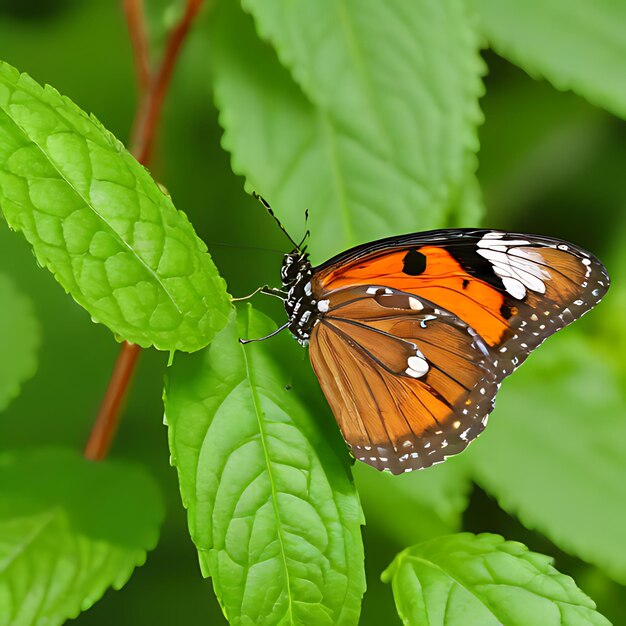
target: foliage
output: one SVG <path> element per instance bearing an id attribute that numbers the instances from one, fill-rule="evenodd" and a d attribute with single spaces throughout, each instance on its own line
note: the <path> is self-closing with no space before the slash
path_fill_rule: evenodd
<path id="1" fill-rule="evenodd" d="M 452 0 L 437 3 L 402 1 L 389 6 L 371 2 L 359 7 L 329 2 L 296 8 L 279 2 L 247 2 L 243 5 L 253 14 L 264 39 L 274 42 L 276 52 L 256 38 L 252 22 L 234 2 L 222 2 L 211 31 L 216 96 L 225 133 L 222 145 L 232 153 L 233 170 L 245 175 L 251 188 L 260 189 L 279 212 L 296 233 L 305 208 L 311 208 L 312 247 L 314 258 L 320 261 L 354 244 L 392 234 L 433 228 L 467 218 L 466 207 L 457 206 L 475 174 L 476 128 L 481 119 L 477 101 L 482 92 L 480 76 L 485 69 L 478 55 L 477 37 L 463 2 Z M 277 54 L 294 75 L 295 83 L 277 58 Z"/>
<path id="2" fill-rule="evenodd" d="M 622 117 L 626 117 L 626 86 L 623 80 L 623 60 L 626 53 L 626 42 L 623 36 L 623 26 L 626 21 L 626 4 L 612 0 L 604 0 L 594 3 L 594 9 L 591 13 L 587 4 L 579 1 L 555 0 L 545 2 L 514 0 L 504 3 L 494 0 L 471 0 L 480 14 L 482 28 L 489 43 L 497 51 L 533 75 L 544 77 L 561 90 L 571 89 L 598 105 Z"/>
<path id="3" fill-rule="evenodd" d="M 546 626 L 568 624 L 608 625 L 609 621 L 595 611 L 595 604 L 577 588 L 571 578 L 558 573 L 552 566 L 550 558 L 530 551 L 522 544 L 504 540 L 499 535 L 459 533 L 434 539 L 401 552 L 383 575 L 383 580 L 392 584 L 400 615 L 405 625 L 474 624 L 486 625 L 539 623 Z"/>
<path id="4" fill-rule="evenodd" d="M 170 512 L 162 543 L 144 572 L 79 618 L 78 624 L 220 622 L 222 611 L 231 623 L 357 623 L 368 578 L 360 624 L 391 623 L 392 594 L 377 578 L 396 550 L 399 554 L 385 573 L 404 623 L 519 623 L 602 623 L 626 613 L 623 589 L 609 578 L 625 583 L 623 475 L 626 471 L 623 334 L 624 289 L 617 282 L 597 312 L 549 343 L 503 386 L 489 429 L 466 453 L 426 472 L 393 478 L 353 467 L 300 347 L 285 336 L 242 348 L 236 339 L 265 335 L 274 325 L 251 307 L 234 312 L 226 292 L 245 293 L 278 277 L 275 259 L 258 247 L 288 248 L 279 230 L 242 191 L 243 184 L 267 197 L 296 239 L 302 233 L 304 209 L 311 209 L 311 251 L 316 262 L 352 244 L 392 234 L 445 226 L 475 225 L 484 213 L 490 226 L 555 234 L 607 255 L 610 274 L 623 266 L 624 222 L 615 217 L 626 205 L 621 179 L 626 160 L 619 122 L 600 109 L 625 116 L 621 63 L 626 16 L 618 3 L 537 3 L 454 0 L 358 4 L 327 0 L 297 8 L 278 0 L 223 2 L 206 11 L 187 43 L 169 97 L 154 174 L 170 195 L 87 110 L 93 110 L 118 136 L 127 131 L 132 105 L 129 49 L 111 42 L 126 41 L 125 25 L 107 0 L 65 1 L 43 11 L 0 7 L 0 58 L 66 93 L 82 106 L 0 63 L 0 207 L 10 227 L 23 233 L 36 258 L 89 314 L 85 316 L 30 262 L 27 242 L 0 230 L 0 339 L 5 367 L 0 366 L 0 409 L 35 370 L 39 333 L 29 297 L 42 325 L 39 374 L 0 417 L 0 439 L 10 452 L 0 457 L 0 623 L 59 623 L 92 605 L 108 587 L 120 588 L 155 543 L 163 512 L 156 488 L 144 472 L 123 462 L 87 463 L 71 452 L 36 449 L 46 443 L 80 446 L 115 352 L 104 324 L 117 339 L 177 352 L 166 374 L 165 406 L 170 451 L 202 573 L 211 577 L 219 605 L 196 579 L 195 554 L 186 542 L 174 472 L 167 467 L 157 395 L 165 359 L 146 351 L 114 453 L 140 459 L 163 484 Z M 165 31 L 182 15 L 183 3 L 148 2 L 151 50 L 162 49 Z M 535 82 L 488 51 L 489 76 L 478 52 L 483 42 L 520 67 L 594 103 Z M 473 535 L 460 530 L 495 531 L 557 557 L 558 566 L 599 602 L 595 605 L 550 559 L 496 535 Z M 283 316 L 260 300 L 260 309 Z M 213 246 L 222 239 L 236 248 Z"/>
<path id="5" fill-rule="evenodd" d="M 40 331 L 30 298 L 19 292 L 8 276 L 0 273 L 0 301 L 3 305 L 0 309 L 0 353 L 9 355 L 13 358 L 0 360 L 0 411 L 4 410 L 12 399 L 20 393 L 20 384 L 33 375 L 36 369 L 37 362 L 36 355 L 40 340 Z"/>
<path id="6" fill-rule="evenodd" d="M 568 552 L 600 566 L 617 580 L 626 583 L 626 564 L 622 556 L 626 551 L 626 541 L 623 530 L 626 526 L 626 511 L 622 505 L 624 460 L 621 443 L 626 435 L 626 397 L 616 373 L 599 346 L 584 338 L 560 336 L 551 341 L 549 347 L 533 356 L 532 366 L 523 369 L 507 383 L 489 429 L 467 456 L 474 466 L 477 483 L 497 497 L 502 508 L 515 514 L 527 527 L 539 530 Z M 560 410 L 554 411 L 554 397 L 559 398 Z M 604 520 L 600 534 L 597 528 L 597 519 Z"/>
<path id="7" fill-rule="evenodd" d="M 265 620 L 276 623 L 356 624 L 365 587 L 361 533 L 362 513 L 347 467 L 325 441 L 325 434 L 292 390 L 285 390 L 286 376 L 259 345 L 240 346 L 238 336 L 261 336 L 272 329 L 268 320 L 250 308 L 237 325 L 235 317 L 204 353 L 177 358 L 168 375 L 165 400 L 172 461 L 178 468 L 183 502 L 189 511 L 190 532 L 199 552 L 202 572 L 213 577 L 215 589 L 228 619 L 234 623 L 258 623 Z"/>
<path id="8" fill-rule="evenodd" d="M 64 288 L 98 321 L 107 324 L 116 335 L 145 347 L 154 346 L 160 349 L 195 350 L 204 346 L 225 321 L 227 303 L 224 285 L 202 244 L 184 215 L 176 211 L 169 198 L 123 147 L 94 117 L 90 117 L 50 87 L 42 88 L 28 77 L 3 62 L 0 66 L 0 202 L 9 225 L 23 233 L 32 246 L 40 264 L 49 268 Z"/>
<path id="9" fill-rule="evenodd" d="M 160 493 L 151 478 L 141 469 L 125 463 L 115 462 L 93 465 L 71 451 L 38 449 L 3 454 L 0 458 L 0 623 L 7 626 L 60 624 L 91 606 L 109 586 L 120 588 L 130 576 L 134 568 L 145 561 L 146 551 L 155 547 L 163 514 Z"/>

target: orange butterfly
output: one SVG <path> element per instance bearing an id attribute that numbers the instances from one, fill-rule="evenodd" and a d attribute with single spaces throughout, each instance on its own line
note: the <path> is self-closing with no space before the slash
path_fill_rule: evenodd
<path id="1" fill-rule="evenodd" d="M 609 276 L 599 260 L 579 247 L 555 238 L 482 229 L 447 229 L 392 237 L 361 245 L 340 254 L 317 267 L 312 267 L 303 241 L 285 256 L 281 270 L 282 289 L 261 288 L 261 292 L 283 298 L 289 321 L 273 334 L 287 327 L 302 345 L 309 345 L 311 363 L 346 442 L 356 458 L 378 469 L 398 474 L 430 466 L 464 450 L 484 429 L 502 380 L 514 371 L 547 337 L 582 316 L 600 301 L 609 288 Z"/>

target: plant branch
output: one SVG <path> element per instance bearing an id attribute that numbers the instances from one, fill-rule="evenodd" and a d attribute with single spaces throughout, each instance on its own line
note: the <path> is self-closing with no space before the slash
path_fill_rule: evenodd
<path id="1" fill-rule="evenodd" d="M 146 21 L 143 0 L 123 0 L 123 6 L 126 18 L 129 35 L 133 53 L 138 92 L 139 99 L 142 100 L 150 85 L 151 75 Z"/>
<path id="2" fill-rule="evenodd" d="M 117 429 L 121 408 L 132 378 L 137 360 L 140 352 L 140 347 L 135 344 L 124 342 L 117 358 L 109 384 L 85 449 L 84 455 L 87 459 L 97 461 L 105 459 Z"/>
<path id="3" fill-rule="evenodd" d="M 152 77 L 149 89 L 139 108 L 135 124 L 131 150 L 139 162 L 146 164 L 151 156 L 156 134 L 156 129 L 160 118 L 162 107 L 180 51 L 192 24 L 204 0 L 187 0 L 185 11 L 181 19 L 171 32 L 167 41 L 162 61 L 158 70 Z"/>
<path id="4" fill-rule="evenodd" d="M 187 0 L 185 11 L 180 21 L 173 29 L 168 38 L 162 60 L 156 73 L 152 75 L 149 64 L 147 41 L 147 30 L 142 0 L 123 0 L 128 27 L 133 49 L 139 95 L 139 102 L 133 123 L 133 139 L 131 143 L 131 151 L 140 163 L 147 165 L 150 159 L 163 104 L 180 51 L 193 22 L 204 0 Z M 129 389 L 140 351 L 140 346 L 124 341 L 117 359 L 104 397 L 84 451 L 84 456 L 88 459 L 98 461 L 106 457 L 116 432 L 123 403 Z"/>

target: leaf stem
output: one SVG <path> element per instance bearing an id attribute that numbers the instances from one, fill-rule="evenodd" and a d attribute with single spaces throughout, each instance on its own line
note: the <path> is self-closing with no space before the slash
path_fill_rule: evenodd
<path id="1" fill-rule="evenodd" d="M 163 105 L 182 46 L 204 0 L 187 0 L 185 11 L 180 21 L 170 32 L 162 59 L 157 71 L 153 74 L 150 69 L 147 39 L 147 28 L 143 0 L 122 0 L 132 46 L 139 94 L 139 101 L 133 123 L 131 151 L 140 163 L 147 165 L 150 160 Z M 83 453 L 87 459 L 97 461 L 106 458 L 117 429 L 124 399 L 130 386 L 141 348 L 129 342 L 124 342 L 114 366 L 110 380 Z"/>

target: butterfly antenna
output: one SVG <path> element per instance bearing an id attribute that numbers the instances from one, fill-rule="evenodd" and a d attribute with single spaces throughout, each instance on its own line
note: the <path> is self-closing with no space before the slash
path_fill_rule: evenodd
<path id="1" fill-rule="evenodd" d="M 298 249 L 302 250 L 302 252 L 306 251 L 307 246 L 305 245 L 304 245 L 307 240 L 310 236 L 310 230 L 307 228 L 301 241 L 299 245 L 298 244 Z M 305 226 L 308 224 L 309 212 L 308 208 L 305 211 Z"/>
<path id="2" fill-rule="evenodd" d="M 253 196 L 263 205 L 270 215 L 275 221 L 281 230 L 287 237 L 295 247 L 299 251 L 300 247 L 289 234 L 281 222 L 275 214 L 268 202 L 261 196 L 257 193 L 253 191 Z"/>
<path id="3" fill-rule="evenodd" d="M 245 339 L 239 338 L 239 342 L 244 345 L 254 342 L 262 341 L 270 338 L 276 335 L 285 329 L 289 326 L 289 321 L 271 333 L 263 337 L 250 339 Z"/>

